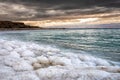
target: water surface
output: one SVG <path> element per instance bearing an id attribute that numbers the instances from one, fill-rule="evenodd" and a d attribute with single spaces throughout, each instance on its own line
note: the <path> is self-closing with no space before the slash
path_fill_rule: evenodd
<path id="1" fill-rule="evenodd" d="M 69 29 L 67 30 L 37 30 L 19 31 L 8 31 L 0 32 L 0 38 L 2 38 L 10 40 L 17 39 L 17 40 L 28 41 L 36 42 L 36 43 L 49 45 L 56 46 L 60 48 L 65 51 L 75 52 L 77 55 L 77 53 L 86 54 L 90 54 L 94 56 L 100 57 L 102 58 L 111 60 L 119 62 L 120 60 L 120 29 Z"/>

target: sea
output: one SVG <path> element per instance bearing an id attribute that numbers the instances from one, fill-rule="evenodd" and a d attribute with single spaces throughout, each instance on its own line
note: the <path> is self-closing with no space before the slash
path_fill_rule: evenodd
<path id="1" fill-rule="evenodd" d="M 117 62 L 120 62 L 120 29 L 57 29 L 55 30 L 30 30 L 6 31 L 1 31 L 0 34 L 0 39 L 13 40 L 17 40 L 27 42 L 32 42 L 36 43 L 40 45 L 48 45 L 52 47 L 56 47 L 65 52 L 73 52 L 75 54 L 86 54 L 101 58 Z"/>

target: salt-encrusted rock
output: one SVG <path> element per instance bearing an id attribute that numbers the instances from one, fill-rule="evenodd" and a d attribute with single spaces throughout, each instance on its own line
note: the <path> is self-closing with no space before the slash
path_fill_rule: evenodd
<path id="1" fill-rule="evenodd" d="M 13 69 L 9 67 L 4 66 L 0 66 L 0 80 L 11 80 L 11 77 L 15 75 L 15 73 Z"/>
<path id="2" fill-rule="evenodd" d="M 62 69 L 60 69 L 56 67 L 47 67 L 49 68 L 38 69 L 36 72 L 40 79 L 43 80 L 64 80 L 62 78 L 62 74 L 66 72 L 68 70 Z"/>
<path id="3" fill-rule="evenodd" d="M 14 49 L 10 46 L 6 45 L 4 48 L 9 51 L 12 51 Z"/>
<path id="4" fill-rule="evenodd" d="M 37 70 L 37 73 L 39 77 L 40 78 L 44 80 L 119 80 L 120 79 L 120 75 L 117 73 L 118 74 L 114 73 L 116 74 L 111 73 L 113 74 L 103 71 L 99 70 L 95 70 L 95 68 L 81 69 L 83 68 L 79 69 L 73 69 L 65 68 L 61 69 L 60 67 L 48 67 L 50 68 L 45 69 L 47 68 Z M 114 76 L 111 76 L 112 75 Z"/>
<path id="5" fill-rule="evenodd" d="M 106 61 L 98 58 L 95 62 L 97 66 L 111 66 L 109 65 L 111 64 Z"/>
<path id="6" fill-rule="evenodd" d="M 17 80 L 41 80 L 37 77 L 36 73 L 32 72 L 23 72 L 18 74 L 12 79 Z"/>
<path id="7" fill-rule="evenodd" d="M 38 69 L 42 68 L 42 65 L 41 64 L 36 62 L 37 63 L 33 63 L 33 67 L 35 70 Z"/>
<path id="8" fill-rule="evenodd" d="M 92 62 L 84 62 L 86 65 L 91 66 L 96 66 L 96 64 Z"/>
<path id="9" fill-rule="evenodd" d="M 4 57 L 0 56 L 0 66 L 3 65 L 4 65 Z"/>
<path id="10" fill-rule="evenodd" d="M 11 54 L 10 53 L 8 50 L 4 49 L 0 49 L 0 56 L 3 56 Z"/>
<path id="11" fill-rule="evenodd" d="M 102 80 L 106 77 L 110 75 L 110 74 L 104 71 L 94 70 L 85 70 L 81 72 L 80 72 L 78 76 L 78 79 L 76 80 Z M 99 73 L 98 74 L 98 72 L 99 72 Z"/>
<path id="12" fill-rule="evenodd" d="M 22 59 L 14 58 L 9 56 L 5 56 L 7 57 L 4 57 L 4 63 L 7 67 L 8 66 L 12 67 L 15 62 L 16 64 L 16 62 L 21 60 Z"/>
<path id="13" fill-rule="evenodd" d="M 117 74 L 111 74 L 108 76 L 107 76 L 101 80 L 120 80 L 120 74 L 116 73 Z"/>
<path id="14" fill-rule="evenodd" d="M 19 48 L 20 47 L 20 43 L 19 45 L 15 42 L 17 41 L 12 41 L 8 42 L 11 43 L 11 47 L 14 49 Z"/>
<path id="15" fill-rule="evenodd" d="M 5 42 L 6 44 L 6 40 L 2 39 L 0 39 L 0 43 L 2 46 Z"/>
<path id="16" fill-rule="evenodd" d="M 31 65 L 24 61 L 19 61 L 21 62 L 17 62 L 12 65 L 13 69 L 16 71 L 29 71 L 33 70 L 33 67 Z"/>
<path id="17" fill-rule="evenodd" d="M 13 50 L 20 54 L 24 51 L 25 51 L 25 50 L 19 47 L 20 48 L 16 48 Z"/>
<path id="18" fill-rule="evenodd" d="M 32 65 L 32 64 L 37 62 L 37 59 L 32 57 L 24 57 L 23 59 L 27 62 Z"/>
<path id="19" fill-rule="evenodd" d="M 50 52 L 59 52 L 61 50 L 51 47 L 52 46 L 47 46 L 45 49 L 45 51 Z"/>
<path id="20" fill-rule="evenodd" d="M 75 56 L 74 53 L 62 53 L 61 54 L 65 56 L 63 57 L 66 57 L 70 59 L 71 58 L 78 58 L 78 57 L 77 53 Z"/>
<path id="21" fill-rule="evenodd" d="M 54 65 L 59 65 L 64 66 L 67 65 L 65 66 L 69 65 L 72 65 L 71 60 L 64 57 L 62 57 L 50 56 L 49 59 L 53 66 Z"/>
<path id="22" fill-rule="evenodd" d="M 115 65 L 110 64 L 107 60 L 102 59 L 87 55 L 70 53 L 58 52 L 56 49 L 49 46 L 41 45 L 42 46 L 32 43 L 27 43 L 18 41 L 14 41 L 0 40 L 0 80 L 40 80 L 119 80 L 120 78 L 120 67 Z M 6 49 L 6 45 L 8 46 Z M 9 48 L 11 47 L 12 49 Z"/>
<path id="23" fill-rule="evenodd" d="M 15 58 L 20 58 L 20 56 L 16 51 L 12 51 L 12 53 L 11 51 L 9 56 Z"/>
<path id="24" fill-rule="evenodd" d="M 55 55 L 57 53 L 53 52 L 50 52 L 50 51 L 46 53 L 49 55 Z"/>
<path id="25" fill-rule="evenodd" d="M 26 50 L 24 51 L 20 54 L 22 57 L 34 57 L 35 55 L 32 51 L 28 50 Z"/>
<path id="26" fill-rule="evenodd" d="M 4 43 L 4 46 L 8 46 L 14 48 L 15 45 L 13 41 L 9 42 Z"/>
<path id="27" fill-rule="evenodd" d="M 33 44 L 29 43 L 32 45 L 27 45 L 28 49 L 33 50 L 40 50 L 40 46 L 36 44 L 31 43 Z"/>
<path id="28" fill-rule="evenodd" d="M 110 75 L 110 74 L 104 71 L 94 70 L 86 70 L 78 69 L 80 70 L 68 69 L 62 69 L 58 67 L 48 67 L 50 68 L 39 69 L 38 68 L 37 73 L 40 79 L 41 78 L 43 80 L 101 80 L 106 77 Z M 98 73 L 99 72 L 101 73 Z"/>
<path id="29" fill-rule="evenodd" d="M 81 61 L 94 61 L 95 59 L 95 58 L 89 55 L 89 56 L 84 55 L 80 55 L 78 56 Z"/>
<path id="30" fill-rule="evenodd" d="M 82 63 L 78 58 L 73 58 L 75 57 L 71 58 L 71 60 L 72 64 L 77 66 L 81 66 L 81 62 Z"/>
<path id="31" fill-rule="evenodd" d="M 117 67 L 113 66 L 115 67 L 111 66 L 106 66 L 108 67 L 104 66 L 99 66 L 95 68 L 97 69 L 109 72 L 114 73 L 120 73 L 120 67 L 116 66 Z"/>
<path id="32" fill-rule="evenodd" d="M 50 63 L 48 58 L 44 56 L 41 56 L 37 57 L 38 62 L 42 64 L 49 64 Z"/>
<path id="33" fill-rule="evenodd" d="M 32 50 L 36 56 L 42 56 L 43 54 L 47 54 L 46 53 L 40 50 Z"/>

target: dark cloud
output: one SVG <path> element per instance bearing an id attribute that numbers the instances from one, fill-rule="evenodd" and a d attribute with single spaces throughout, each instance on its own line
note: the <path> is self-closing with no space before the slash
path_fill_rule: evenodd
<path id="1" fill-rule="evenodd" d="M 115 10 L 119 10 L 120 6 L 120 1 L 118 0 L 0 0 L 0 20 L 8 19 L 9 21 L 9 19 L 16 20 L 31 20 L 29 19 L 33 20 L 41 18 L 45 18 L 53 16 L 58 16 L 65 15 L 63 16 L 70 14 L 91 14 L 96 13 L 107 12 Z"/>
<path id="2" fill-rule="evenodd" d="M 83 8 L 95 6 L 100 6 L 104 7 L 102 6 L 109 7 L 120 7 L 119 3 L 120 5 L 120 1 L 118 0 L 1 0 L 1 2 L 8 2 L 21 4 L 33 6 L 37 6 L 46 7 L 44 8 L 48 7 L 61 6 L 58 8 L 65 9 L 70 9 L 79 8 Z"/>

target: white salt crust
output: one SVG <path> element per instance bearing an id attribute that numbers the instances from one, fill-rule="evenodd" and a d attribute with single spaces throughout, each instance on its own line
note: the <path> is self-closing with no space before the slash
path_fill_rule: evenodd
<path id="1" fill-rule="evenodd" d="M 17 41 L 12 41 L 4 40 L 0 39 L 0 80 L 120 80 L 120 67 L 116 65 L 111 64 L 106 60 L 98 58 L 88 55 L 79 54 L 71 53 L 65 53 L 58 49 L 50 47 L 51 46 L 39 45 L 34 43 Z"/>

